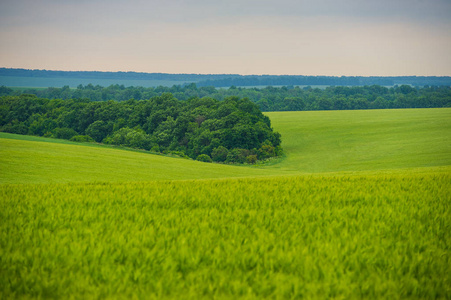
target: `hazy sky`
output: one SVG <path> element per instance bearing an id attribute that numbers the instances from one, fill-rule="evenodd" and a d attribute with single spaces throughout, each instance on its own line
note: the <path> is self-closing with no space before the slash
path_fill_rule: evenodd
<path id="1" fill-rule="evenodd" d="M 371 76 L 424 75 L 451 76 L 451 0 L 232 0 L 226 1 L 198 0 L 0 0 L 0 67 L 60 70 L 85 70 L 184 73 L 282 74 L 350 76 L 354 75 Z"/>

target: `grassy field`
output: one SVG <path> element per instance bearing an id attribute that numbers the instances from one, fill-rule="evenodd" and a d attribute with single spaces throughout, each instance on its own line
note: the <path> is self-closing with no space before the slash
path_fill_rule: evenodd
<path id="1" fill-rule="evenodd" d="M 337 176 L 331 177 L 314 176 L 262 179 L 241 179 L 131 183 L 29 185 L 4 185 L 0 192 L 2 201 L 0 254 L 1 272 L 0 291 L 5 298 L 20 298 L 24 296 L 40 298 L 181 298 L 188 299 L 211 298 L 343 298 L 385 299 L 408 298 L 446 298 L 451 294 L 450 235 L 450 175 L 418 174 L 414 175 Z"/>
<path id="2" fill-rule="evenodd" d="M 215 164 L 209 164 L 191 160 L 154 155 L 138 151 L 126 151 L 110 147 L 88 144 L 82 145 L 65 141 L 39 138 L 31 138 L 1 133 L 0 138 L 0 164 L 2 171 L 0 175 L 0 182 L 7 183 L 59 183 L 82 182 L 114 182 L 160 180 L 193 179 L 206 179 L 210 178 L 271 176 L 275 174 L 271 170 Z"/>
<path id="3" fill-rule="evenodd" d="M 0 133 L 0 182 L 7 183 L 84 182 L 101 181 L 128 181 L 246 177 L 273 176 L 333 172 L 362 172 L 375 171 L 395 172 L 416 168 L 449 168 L 451 164 L 451 108 L 433 109 L 299 112 L 275 112 L 266 114 L 271 118 L 274 128 L 282 134 L 286 158 L 278 163 L 272 163 L 266 166 L 242 167 L 214 164 L 207 164 L 189 160 L 171 158 L 134 151 L 125 151 L 108 147 L 90 147 L 65 141 L 12 135 Z"/>
<path id="4" fill-rule="evenodd" d="M 424 167 L 451 166 L 451 108 L 443 109 L 417 109 L 383 110 L 337 111 L 285 112 L 272 112 L 267 114 L 271 119 L 274 128 L 282 133 L 283 139 L 283 147 L 289 157 L 276 167 L 280 169 L 293 170 L 305 173 L 320 172 L 389 170 Z"/>
<path id="5" fill-rule="evenodd" d="M 451 144 L 450 109 L 413 109 L 407 110 L 305 112 L 268 113 L 275 129 L 282 134 L 286 158 L 263 166 L 232 166 L 204 163 L 90 144 L 77 144 L 58 140 L 0 134 L 0 299 L 31 298 L 175 298 L 189 299 L 210 298 L 405 299 L 448 299 L 451 294 Z"/>

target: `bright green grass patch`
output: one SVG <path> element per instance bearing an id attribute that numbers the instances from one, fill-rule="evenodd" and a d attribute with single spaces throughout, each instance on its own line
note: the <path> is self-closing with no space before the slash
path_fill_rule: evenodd
<path id="1" fill-rule="evenodd" d="M 18 183 L 85 182 L 100 181 L 104 182 L 165 180 L 184 179 L 197 179 L 252 176 L 253 177 L 275 175 L 271 170 L 241 167 L 217 164 L 211 164 L 185 159 L 168 157 L 135 151 L 126 151 L 109 147 L 85 147 L 91 144 L 79 145 L 65 142 L 59 143 L 57 139 L 49 142 L 30 141 L 37 138 L 31 138 L 31 140 L 21 140 L 0 138 L 0 164 L 1 168 L 0 183 Z"/>
<path id="2" fill-rule="evenodd" d="M 351 171 L 384 170 L 423 167 L 451 166 L 451 108 L 446 108 L 433 109 L 372 110 L 350 111 L 279 112 L 266 113 L 271 119 L 274 128 L 282 134 L 282 145 L 288 158 L 276 167 L 281 169 L 294 170 L 301 172 L 326 172 Z"/>
<path id="3" fill-rule="evenodd" d="M 310 176 L 263 179 L 208 180 L 139 183 L 2 185 L 0 194 L 0 298 L 143 298 L 268 298 L 369 299 L 448 298 L 451 292 L 451 263 L 450 259 L 451 231 L 451 176 L 447 174 L 405 174 L 400 175 L 354 176 Z"/>

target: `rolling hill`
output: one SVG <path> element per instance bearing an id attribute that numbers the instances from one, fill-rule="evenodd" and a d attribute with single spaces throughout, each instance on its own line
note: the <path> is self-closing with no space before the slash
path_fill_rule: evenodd
<path id="1" fill-rule="evenodd" d="M 93 144 L 78 144 L 65 141 L 0 133 L 0 279 L 0 299 L 126 298 L 179 299 L 219 298 L 224 299 L 299 299 L 446 299 L 451 293 L 450 260 L 451 231 L 450 204 L 451 179 L 450 108 L 442 109 L 300 112 L 268 113 L 275 129 L 282 134 L 285 157 L 260 166 L 235 166 L 206 163 Z"/>
<path id="2" fill-rule="evenodd" d="M 328 111 L 293 112 L 276 112 L 268 113 L 274 128 L 282 133 L 283 141 L 283 146 L 288 159 L 273 167 L 280 170 L 295 170 L 302 173 L 319 173 L 328 172 L 388 170 L 447 166 L 451 166 L 451 108 L 443 109 L 412 109 L 390 110 Z"/>
<path id="3" fill-rule="evenodd" d="M 262 166 L 236 166 L 202 163 L 195 161 L 162 156 L 136 151 L 128 151 L 89 144 L 83 145 L 64 141 L 13 135 L 2 133 L 0 137 L 0 164 L 1 168 L 0 183 L 65 182 L 175 180 L 294 175 L 316 173 L 345 172 L 391 171 L 415 168 L 448 168 L 451 164 L 451 109 L 408 109 L 404 110 L 334 111 L 308 112 L 275 112 L 266 114 L 271 118 L 274 128 L 281 133 L 286 157 Z"/>

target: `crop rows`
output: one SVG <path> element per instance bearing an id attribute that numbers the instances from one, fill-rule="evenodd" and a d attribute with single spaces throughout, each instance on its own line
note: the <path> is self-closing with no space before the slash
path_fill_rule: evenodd
<path id="1" fill-rule="evenodd" d="M 0 193 L 0 298 L 38 297 L 47 298 L 123 297 L 188 298 L 254 297 L 261 298 L 447 298 L 451 292 L 450 259 L 451 233 L 450 199 L 451 175 L 431 174 L 347 176 L 312 176 L 165 182 L 1 185 Z"/>

